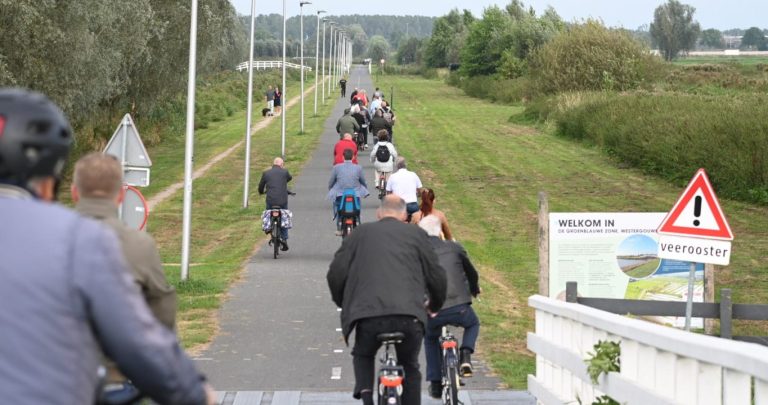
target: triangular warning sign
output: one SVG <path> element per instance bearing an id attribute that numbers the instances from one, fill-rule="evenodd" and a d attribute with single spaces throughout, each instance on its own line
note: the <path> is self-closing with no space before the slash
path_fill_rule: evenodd
<path id="1" fill-rule="evenodd" d="M 148 168 L 153 165 L 130 114 L 126 114 L 105 148 L 104 153 L 116 156 L 125 166 L 129 166 L 143 168 Z"/>
<path id="2" fill-rule="evenodd" d="M 657 231 L 662 234 L 713 239 L 732 240 L 733 235 L 704 169 L 699 169 L 671 210 L 662 222 Z"/>

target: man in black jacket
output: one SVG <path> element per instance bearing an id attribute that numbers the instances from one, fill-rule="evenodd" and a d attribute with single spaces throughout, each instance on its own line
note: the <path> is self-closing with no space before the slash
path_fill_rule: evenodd
<path id="1" fill-rule="evenodd" d="M 446 325 L 460 325 L 464 330 L 462 342 L 460 348 L 460 373 L 465 377 L 471 376 L 472 370 L 470 355 L 474 352 L 476 341 L 479 333 L 480 323 L 471 305 L 472 296 L 477 297 L 481 291 L 478 284 L 478 273 L 470 261 L 464 248 L 458 243 L 451 241 L 444 241 L 440 239 L 442 228 L 441 220 L 436 215 L 428 215 L 419 222 L 419 227 L 425 230 L 442 266 L 446 273 L 447 282 L 446 299 L 442 308 L 437 315 L 429 319 L 426 327 L 424 344 L 427 363 L 427 379 L 430 383 L 430 395 L 434 398 L 440 398 L 442 389 L 441 382 L 441 358 L 439 342 L 442 327 Z"/>
<path id="2" fill-rule="evenodd" d="M 402 400 L 404 405 L 416 405 L 420 403 L 421 379 L 418 358 L 425 325 L 428 317 L 425 308 L 425 291 L 429 294 L 428 309 L 435 313 L 442 307 L 446 291 L 446 276 L 429 242 L 427 235 L 421 229 L 404 223 L 406 216 L 405 203 L 400 197 L 388 195 L 377 212 L 379 221 L 361 225 L 345 239 L 331 263 L 327 277 L 333 300 L 342 309 L 341 320 L 344 337 L 348 339 L 352 329 L 356 329 L 355 344 L 352 352 L 356 382 L 353 394 L 355 398 L 362 398 L 365 405 L 373 405 L 374 357 L 381 344 L 377 341 L 377 334 L 400 331 L 405 334 L 405 339 L 396 348 L 398 361 L 405 369 Z"/>
<path id="3" fill-rule="evenodd" d="M 292 176 L 284 167 L 284 162 L 282 158 L 276 157 L 271 168 L 263 172 L 258 188 L 259 195 L 266 193 L 266 209 L 277 207 L 284 209 L 288 209 L 288 188 L 287 183 L 292 180 Z M 288 240 L 288 230 L 281 227 L 281 250 L 288 251 L 287 238 Z"/>

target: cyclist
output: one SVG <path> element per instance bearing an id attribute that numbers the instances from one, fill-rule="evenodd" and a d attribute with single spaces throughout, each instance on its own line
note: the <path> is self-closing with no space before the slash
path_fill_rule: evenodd
<path id="1" fill-rule="evenodd" d="M 94 402 L 101 349 L 116 362 L 120 370 L 146 395 L 161 404 L 214 404 L 215 395 L 178 344 L 175 335 L 153 317 L 127 269 L 115 234 L 105 226 L 54 203 L 58 182 L 73 140 L 72 130 L 62 112 L 43 95 L 16 89 L 2 89 L 0 96 L 0 258 L 0 388 L 2 403 L 75 404 L 90 404 Z"/>
<path id="2" fill-rule="evenodd" d="M 403 156 L 399 156 L 396 160 L 395 171 L 389 178 L 386 187 L 386 191 L 394 194 L 402 198 L 406 203 L 408 218 L 409 223 L 412 214 L 419 210 L 417 195 L 422 185 L 420 178 L 415 173 L 408 170 L 406 160 Z"/>
<path id="3" fill-rule="evenodd" d="M 383 118 L 383 110 L 377 109 L 375 112 L 374 116 L 371 120 L 369 129 L 374 136 L 374 143 L 378 142 L 377 137 L 381 130 L 386 130 L 389 135 L 391 132 L 392 126 L 387 120 Z"/>
<path id="4" fill-rule="evenodd" d="M 419 225 L 429 236 L 429 240 L 437 255 L 441 267 L 445 270 L 447 279 L 446 299 L 441 310 L 434 317 L 430 317 L 426 326 L 424 343 L 427 362 L 427 373 L 426 380 L 430 382 L 430 395 L 434 398 L 440 398 L 442 392 L 440 347 L 438 340 L 441 334 L 441 327 L 448 325 L 457 325 L 464 329 L 463 337 L 460 349 L 460 374 L 468 378 L 472 373 L 471 355 L 474 351 L 480 327 L 479 321 L 471 305 L 472 297 L 477 297 L 481 291 L 478 284 L 478 274 L 468 257 L 467 253 L 461 245 L 452 241 L 444 241 L 439 238 L 442 229 L 440 219 L 432 214 L 422 219 Z"/>
<path id="5" fill-rule="evenodd" d="M 284 160 L 277 156 L 273 161 L 273 166 L 269 169 L 263 172 L 258 188 L 259 194 L 266 194 L 266 209 L 268 210 L 274 207 L 278 207 L 282 209 L 288 209 L 288 187 L 287 183 L 292 180 L 292 176 L 284 167 Z M 286 252 L 289 248 L 287 243 L 288 235 L 288 229 L 281 227 L 281 250 Z"/>
<path id="6" fill-rule="evenodd" d="M 83 157 L 75 164 L 73 180 L 71 188 L 72 198 L 76 205 L 76 209 L 80 214 L 103 222 L 113 230 L 118 237 L 123 254 L 126 258 L 134 279 L 155 318 L 172 331 L 175 325 L 176 303 L 176 296 L 174 288 L 168 284 L 163 269 L 161 258 L 153 238 L 145 232 L 128 228 L 118 219 L 118 209 L 124 196 L 124 190 L 122 186 L 123 174 L 122 165 L 114 156 L 96 152 L 92 152 Z M 125 379 L 113 364 L 108 364 L 107 383 L 122 384 L 122 390 L 132 390 L 131 386 L 125 384 Z"/>
<path id="7" fill-rule="evenodd" d="M 353 153 L 352 162 L 358 165 L 357 152 L 357 145 L 353 139 L 352 135 L 349 133 L 345 133 L 342 137 L 342 139 L 335 144 L 334 149 L 334 165 L 340 164 L 344 162 L 343 151 L 346 149 L 352 149 Z"/>
<path id="8" fill-rule="evenodd" d="M 342 197 L 346 190 L 354 190 L 356 198 L 367 197 L 369 194 L 363 172 L 362 167 L 352 162 L 353 154 L 353 149 L 346 149 L 343 151 L 344 163 L 334 166 L 331 175 L 328 185 L 329 193 L 329 199 L 334 202 L 333 208 L 337 224 L 337 228 L 336 235 L 341 235 L 342 230 L 341 217 L 336 213 L 340 205 Z M 360 222 L 358 216 L 358 223 Z"/>
<path id="9" fill-rule="evenodd" d="M 374 359 L 380 344 L 376 336 L 382 333 L 401 332 L 406 336 L 402 342 L 396 345 L 398 363 L 404 367 L 405 377 L 403 386 L 402 403 L 409 405 L 420 405 L 421 381 L 418 359 L 424 328 L 428 317 L 424 307 L 425 291 L 429 296 L 428 309 L 436 313 L 441 307 L 445 298 L 446 284 L 445 272 L 441 267 L 425 233 L 417 228 L 403 223 L 406 217 L 405 202 L 395 195 L 387 195 L 377 212 L 378 221 L 361 225 L 345 239 L 336 253 L 327 273 L 327 279 L 334 303 L 341 308 L 341 324 L 344 337 L 347 342 L 352 330 L 356 331 L 354 348 L 352 352 L 355 378 L 354 397 L 363 400 L 363 405 L 373 405 Z"/>
<path id="10" fill-rule="evenodd" d="M 397 152 L 393 144 L 388 141 L 388 134 L 386 129 L 383 129 L 378 132 L 378 141 L 371 150 L 370 159 L 374 166 L 374 172 L 375 174 L 374 181 L 378 190 L 379 186 L 379 177 L 383 172 L 386 182 L 394 170 L 394 163 L 397 158 Z"/>
<path id="11" fill-rule="evenodd" d="M 417 224 L 424 218 L 431 216 L 436 216 L 441 222 L 442 235 L 443 239 L 450 240 L 454 239 L 448 224 L 447 218 L 441 210 L 434 208 L 435 194 L 431 188 L 423 188 L 421 191 L 421 203 L 419 211 L 413 214 L 412 219 L 412 223 Z"/>
<path id="12" fill-rule="evenodd" d="M 350 134 L 358 132 L 360 130 L 360 126 L 355 118 L 351 114 L 351 109 L 347 107 L 344 111 L 344 115 L 337 121 L 336 129 L 338 134 L 342 135 L 348 133 Z"/>
<path id="13" fill-rule="evenodd" d="M 356 120 L 360 128 L 361 129 L 357 130 L 363 134 L 364 142 L 364 149 L 368 149 L 368 126 L 370 122 L 370 115 L 367 109 L 358 105 L 356 105 L 351 108 L 351 113 L 352 117 Z"/>

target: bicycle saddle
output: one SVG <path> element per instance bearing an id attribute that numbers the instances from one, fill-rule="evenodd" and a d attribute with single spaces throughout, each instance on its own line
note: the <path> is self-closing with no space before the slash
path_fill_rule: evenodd
<path id="1" fill-rule="evenodd" d="M 404 333 L 400 332 L 394 332 L 390 333 L 384 333 L 377 335 L 377 339 L 379 342 L 396 341 L 402 341 L 405 337 Z"/>

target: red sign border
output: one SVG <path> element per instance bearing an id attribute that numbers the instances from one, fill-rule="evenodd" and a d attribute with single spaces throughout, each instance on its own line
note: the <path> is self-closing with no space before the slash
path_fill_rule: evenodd
<path id="1" fill-rule="evenodd" d="M 666 216 L 657 230 L 658 234 L 725 240 L 733 240 L 733 234 L 720 205 L 704 169 L 700 168 L 696 173 L 673 207 Z M 691 201 L 695 194 L 700 188 L 706 200 L 713 213 L 714 217 L 719 229 L 715 230 L 676 226 L 674 224 L 681 214 L 684 209 Z"/>

